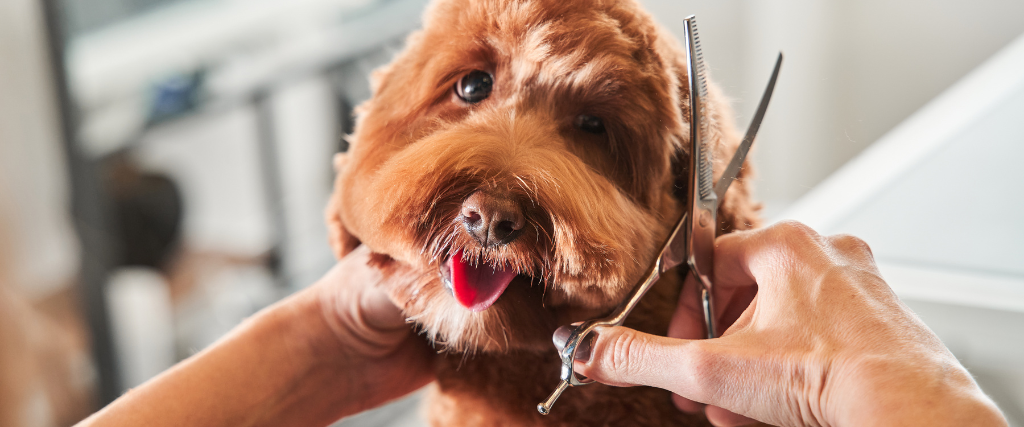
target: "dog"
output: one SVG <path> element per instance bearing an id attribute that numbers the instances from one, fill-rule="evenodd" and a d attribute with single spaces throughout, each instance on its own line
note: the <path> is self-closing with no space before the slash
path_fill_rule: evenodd
<path id="1" fill-rule="evenodd" d="M 682 210 L 689 151 L 689 94 L 685 57 L 679 43 L 632 0 L 436 0 L 425 11 L 423 28 L 409 36 L 404 50 L 370 77 L 374 95 L 357 109 L 357 123 L 347 152 L 335 156 L 336 185 L 325 213 L 332 246 L 339 258 L 363 243 L 374 252 L 373 266 L 386 271 L 400 266 L 417 272 L 419 281 L 387 290 L 391 298 L 442 354 L 437 365 L 438 380 L 429 393 L 426 416 L 433 426 L 606 425 L 706 425 L 702 416 L 684 414 L 675 409 L 667 391 L 649 388 L 626 389 L 595 385 L 568 390 L 548 416 L 540 416 L 534 407 L 556 386 L 560 362 L 551 337 L 556 327 L 603 315 L 618 305 L 647 268 Z M 626 324 L 649 333 L 664 334 L 683 286 L 683 272 L 661 278 Z M 728 101 L 711 83 L 707 111 L 716 173 L 720 175 L 739 143 Z M 745 167 L 722 201 L 718 218 L 721 233 L 758 226 L 758 204 L 751 198 L 750 169 Z"/>

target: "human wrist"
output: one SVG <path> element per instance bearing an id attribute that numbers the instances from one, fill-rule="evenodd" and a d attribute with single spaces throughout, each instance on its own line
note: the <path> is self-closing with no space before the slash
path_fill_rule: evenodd
<path id="1" fill-rule="evenodd" d="M 393 351 L 410 332 L 408 325 L 400 319 L 396 325 L 379 326 L 373 317 L 367 318 L 366 307 L 368 298 L 366 290 L 358 290 L 327 280 L 322 280 L 309 287 L 281 301 L 258 315 L 260 322 L 275 324 L 297 352 L 309 361 L 319 364 L 335 365 L 340 361 L 355 358 L 384 356 Z"/>
<path id="2" fill-rule="evenodd" d="M 838 427 L 867 425 L 880 426 L 906 426 L 919 425 L 942 426 L 991 426 L 1006 425 L 1006 421 L 994 404 L 980 389 L 966 370 L 951 355 L 919 354 L 914 356 L 905 354 L 899 357 L 886 356 L 862 357 L 849 372 L 848 380 L 836 382 L 843 390 L 829 394 L 828 399 L 834 410 L 829 413 L 834 414 L 828 424 Z"/>
<path id="3" fill-rule="evenodd" d="M 297 357 L 301 358 L 312 369 L 321 369 L 327 366 L 337 364 L 338 360 L 344 357 L 345 348 L 341 339 L 337 336 L 322 295 L 323 291 L 314 285 L 290 296 L 270 309 L 271 318 L 266 320 L 275 324 L 281 334 L 285 335 Z"/>
<path id="4" fill-rule="evenodd" d="M 360 411 L 358 395 L 359 390 L 338 386 L 349 383 L 348 379 L 353 375 L 348 355 L 326 319 L 320 293 L 314 286 L 290 296 L 259 313 L 247 322 L 246 328 L 252 331 L 258 342 L 280 342 L 278 349 L 264 349 L 265 357 L 272 357 L 276 362 L 277 381 L 272 394 L 265 399 L 267 409 L 253 425 L 293 425 L 287 420 L 303 420 L 303 423 L 325 424 Z"/>
<path id="5" fill-rule="evenodd" d="M 291 335 L 286 339 L 299 361 L 308 367 L 303 371 L 295 371 L 295 390 L 288 393 L 309 395 L 303 406 L 334 410 L 330 414 L 336 418 L 369 409 L 418 389 L 433 379 L 431 365 L 434 353 L 427 343 L 414 335 L 401 312 L 380 287 L 381 277 L 367 274 L 368 270 L 343 261 L 315 284 L 267 310 L 268 323 L 284 324 L 279 333 Z"/>

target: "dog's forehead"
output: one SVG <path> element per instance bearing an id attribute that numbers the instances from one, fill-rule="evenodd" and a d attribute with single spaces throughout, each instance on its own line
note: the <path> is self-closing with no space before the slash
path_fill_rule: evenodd
<path id="1" fill-rule="evenodd" d="M 517 86 L 573 89 L 600 84 L 613 87 L 627 85 L 645 77 L 663 74 L 662 66 L 653 46 L 653 26 L 648 18 L 633 1 L 561 1 L 539 0 L 510 1 L 470 0 L 447 0 L 436 6 L 425 30 L 429 33 L 443 34 L 450 47 L 466 49 L 480 64 L 495 66 L 501 63 Z"/>
<path id="2" fill-rule="evenodd" d="M 501 142 L 563 149 L 567 161 L 580 160 L 586 171 L 597 171 L 642 206 L 661 201 L 680 134 L 685 127 L 681 116 L 678 54 L 652 21 L 633 0 L 441 0 L 433 3 L 424 15 L 424 29 L 409 37 L 407 48 L 378 76 L 382 79 L 372 98 L 363 109 L 354 139 L 355 154 L 366 160 L 359 164 L 378 165 L 400 152 L 414 153 L 440 139 L 463 140 L 490 137 Z M 459 94 L 460 84 L 474 69 L 492 73 L 492 88 L 485 100 L 468 104 Z M 587 117 L 599 119 L 604 129 L 599 134 L 580 129 L 575 121 Z"/>

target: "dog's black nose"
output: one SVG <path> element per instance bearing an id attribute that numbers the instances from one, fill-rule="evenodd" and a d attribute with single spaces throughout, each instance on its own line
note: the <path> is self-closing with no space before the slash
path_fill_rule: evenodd
<path id="1" fill-rule="evenodd" d="M 461 218 L 467 232 L 475 238 L 483 247 L 490 247 L 508 244 L 519 236 L 525 224 L 525 219 L 520 205 L 513 200 L 508 198 L 489 194 L 483 191 L 477 191 L 471 195 L 462 203 Z"/>

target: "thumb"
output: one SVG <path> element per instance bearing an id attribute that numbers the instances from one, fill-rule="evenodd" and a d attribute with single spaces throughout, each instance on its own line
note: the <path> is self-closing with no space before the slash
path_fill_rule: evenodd
<path id="1" fill-rule="evenodd" d="M 350 311 L 346 317 L 353 334 L 358 341 L 367 345 L 363 350 L 365 355 L 382 355 L 390 353 L 399 347 L 411 333 L 411 329 L 405 318 L 401 309 L 395 305 L 384 290 L 372 283 L 368 283 L 358 290 L 353 301 L 349 304 Z"/>
<path id="2" fill-rule="evenodd" d="M 383 332 L 393 331 L 397 329 L 404 330 L 409 330 L 409 326 L 405 319 L 402 310 L 388 297 L 387 293 L 378 287 L 375 286 L 364 289 L 360 298 L 359 310 L 362 315 L 363 319 L 367 327 Z"/>
<path id="3" fill-rule="evenodd" d="M 410 333 L 411 329 L 406 323 L 401 310 L 392 302 L 383 288 L 387 280 L 399 280 L 403 278 L 385 277 L 378 271 L 365 264 L 368 252 L 357 249 L 331 269 L 318 284 L 326 321 L 332 330 L 351 352 L 365 356 L 382 357 L 396 350 Z"/>
<path id="4" fill-rule="evenodd" d="M 724 386 L 725 374 L 713 365 L 719 364 L 715 354 L 716 343 L 706 340 L 688 340 L 655 336 L 624 327 L 604 327 L 595 329 L 596 336 L 593 340 L 589 360 L 576 360 L 574 368 L 578 373 L 602 383 L 615 386 L 629 386 L 644 385 L 665 389 L 692 400 L 707 403 L 717 400 L 713 394 Z"/>

